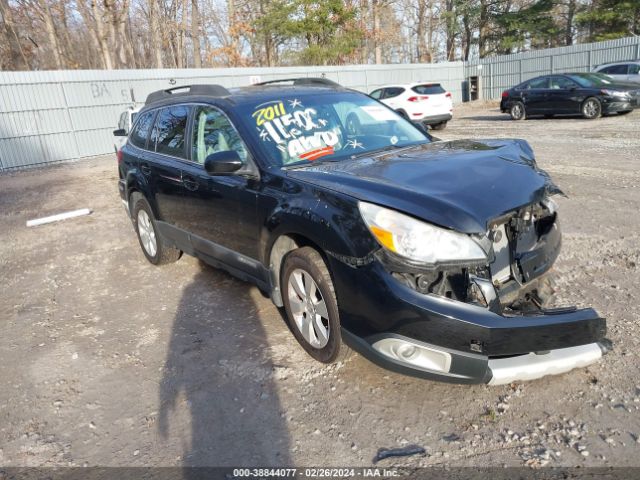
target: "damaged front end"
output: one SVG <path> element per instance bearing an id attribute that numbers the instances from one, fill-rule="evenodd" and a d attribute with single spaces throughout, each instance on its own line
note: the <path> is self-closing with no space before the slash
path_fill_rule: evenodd
<path id="1" fill-rule="evenodd" d="M 540 201 L 517 209 L 490 221 L 485 235 L 471 234 L 467 236 L 480 250 L 464 246 L 464 241 L 454 236 L 445 240 L 463 242 L 454 250 L 467 248 L 468 259 L 441 257 L 431 263 L 409 259 L 406 252 L 419 257 L 420 249 L 406 243 L 400 235 L 395 235 L 391 244 L 384 230 L 402 231 L 404 220 L 394 215 L 390 220 L 376 211 L 376 217 L 361 206 L 363 217 L 383 247 L 376 252 L 377 265 L 386 271 L 389 297 L 378 305 L 382 311 L 390 299 L 399 300 L 406 306 L 394 318 L 393 325 L 385 331 L 370 335 L 355 348 L 366 355 L 369 348 L 387 368 L 429 377 L 434 376 L 458 382 L 502 384 L 517 380 L 528 380 L 566 371 L 592 363 L 609 350 L 610 342 L 605 339 L 606 323 L 593 309 L 578 309 L 574 307 L 548 308 L 553 292 L 550 271 L 561 249 L 561 236 L 555 203 L 547 195 Z M 415 356 L 415 360 L 404 356 L 403 351 Z M 439 245 L 439 238 L 434 236 L 434 245 Z"/>
<path id="2" fill-rule="evenodd" d="M 548 274 L 560 251 L 561 236 L 555 204 L 552 199 L 547 198 L 542 202 L 522 208 L 492 221 L 486 235 L 477 239 L 487 253 L 487 260 L 470 262 L 466 265 L 461 261 L 454 265 L 428 268 L 393 255 L 386 250 L 379 250 L 380 259 L 394 277 L 419 293 L 435 295 L 484 307 L 498 314 L 515 314 L 542 311 L 554 294 L 552 280 Z"/>

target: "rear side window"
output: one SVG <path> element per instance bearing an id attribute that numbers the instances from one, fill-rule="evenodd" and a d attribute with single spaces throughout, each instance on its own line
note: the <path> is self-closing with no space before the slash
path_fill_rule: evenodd
<path id="1" fill-rule="evenodd" d="M 544 77 L 540 78 L 534 79 L 528 82 L 524 88 L 527 89 L 544 89 L 548 88 L 548 77 Z"/>
<path id="2" fill-rule="evenodd" d="M 603 69 L 598 72 L 600 73 L 619 75 L 626 75 L 628 70 L 628 65 L 624 64 L 622 65 L 615 65 L 603 68 Z"/>
<path id="3" fill-rule="evenodd" d="M 155 145 L 155 152 L 182 158 L 186 158 L 185 150 L 186 130 L 189 111 L 189 108 L 185 106 L 173 106 L 162 109 L 159 113 L 152 132 L 151 140 L 151 144 Z"/>
<path id="4" fill-rule="evenodd" d="M 405 90 L 404 88 L 398 87 L 390 87 L 392 88 L 387 88 L 385 89 L 385 93 L 383 98 L 387 99 L 396 97 L 402 94 Z"/>
<path id="5" fill-rule="evenodd" d="M 422 85 L 413 86 L 412 90 L 416 93 L 423 95 L 429 95 L 442 94 L 446 92 L 440 84 L 426 84 Z"/>
<path id="6" fill-rule="evenodd" d="M 146 148 L 146 141 L 150 131 L 154 117 L 155 111 L 151 111 L 142 114 L 135 125 L 134 129 L 129 136 L 129 143 L 139 148 Z"/>
<path id="7" fill-rule="evenodd" d="M 574 82 L 569 79 L 565 77 L 552 77 L 550 81 L 550 89 L 569 89 L 578 86 Z"/>

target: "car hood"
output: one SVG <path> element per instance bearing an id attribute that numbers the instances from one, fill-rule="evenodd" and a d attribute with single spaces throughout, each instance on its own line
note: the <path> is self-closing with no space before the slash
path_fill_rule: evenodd
<path id="1" fill-rule="evenodd" d="M 401 211 L 435 224 L 467 233 L 485 233 L 490 221 L 526 205 L 541 201 L 545 196 L 561 192 L 553 183 L 547 173 L 537 167 L 531 147 L 525 140 L 465 140 L 430 143 L 379 155 L 329 162 L 288 170 L 287 176 L 366 201 Z"/>

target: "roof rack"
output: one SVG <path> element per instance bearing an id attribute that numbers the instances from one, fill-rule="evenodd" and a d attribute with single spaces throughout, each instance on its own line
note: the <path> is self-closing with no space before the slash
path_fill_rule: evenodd
<path id="1" fill-rule="evenodd" d="M 333 87 L 342 87 L 338 83 L 326 78 L 314 77 L 302 77 L 298 78 L 294 78 L 273 80 L 262 82 L 254 84 L 260 86 L 272 84 L 291 82 L 294 86 L 307 85 L 317 85 Z"/>
<path id="2" fill-rule="evenodd" d="M 229 91 L 223 86 L 215 84 L 199 84 L 195 85 L 188 85 L 175 87 L 163 90 L 155 91 L 148 95 L 145 104 L 146 105 L 165 99 L 170 98 L 175 95 L 205 95 L 209 96 L 222 97 L 231 95 Z"/>

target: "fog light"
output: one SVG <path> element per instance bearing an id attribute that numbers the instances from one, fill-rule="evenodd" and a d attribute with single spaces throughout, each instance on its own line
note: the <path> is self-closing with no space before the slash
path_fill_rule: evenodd
<path id="1" fill-rule="evenodd" d="M 374 349 L 387 357 L 397 361 L 403 364 L 421 368 L 422 369 L 440 372 L 449 372 L 451 364 L 451 355 L 447 352 L 423 345 L 419 344 L 408 339 L 393 337 L 389 337 L 377 341 L 372 345 Z"/>
<path id="2" fill-rule="evenodd" d="M 415 355 L 417 351 L 416 347 L 412 345 L 408 344 L 406 344 L 399 347 L 398 347 L 397 351 L 399 355 L 400 356 L 405 359 L 409 359 Z"/>

